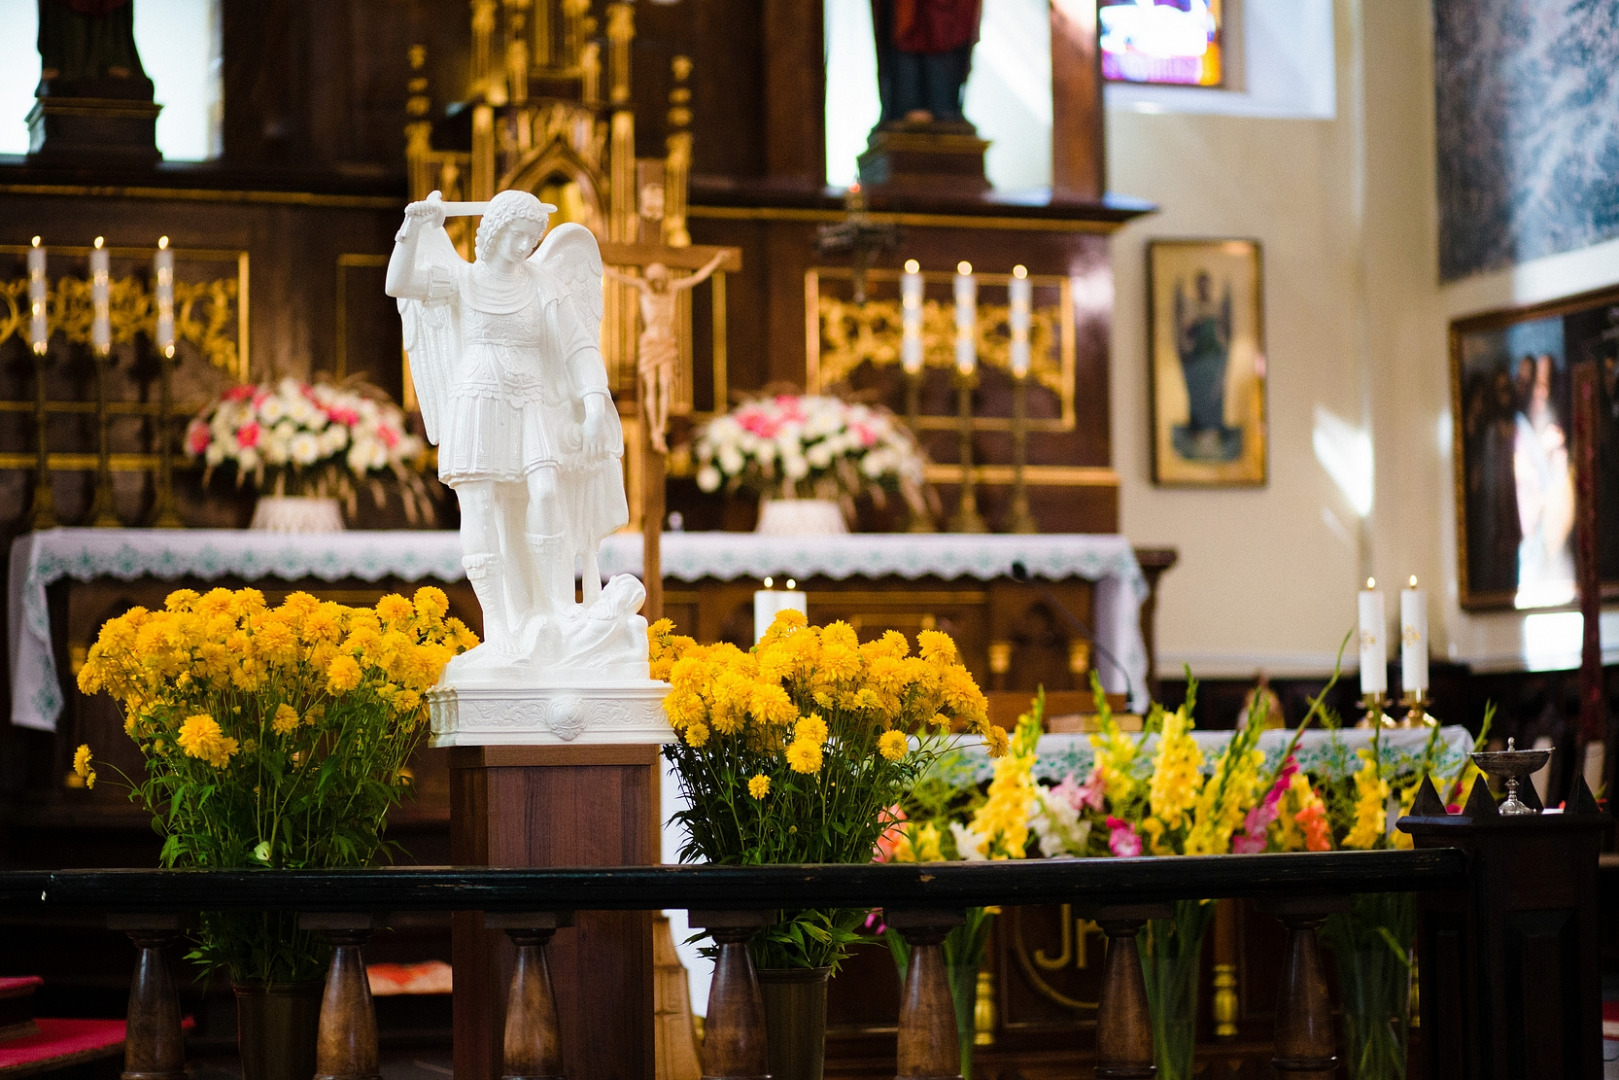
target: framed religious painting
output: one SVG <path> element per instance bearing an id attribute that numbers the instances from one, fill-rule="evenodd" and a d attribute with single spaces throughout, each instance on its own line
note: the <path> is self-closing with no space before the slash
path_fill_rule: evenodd
<path id="1" fill-rule="evenodd" d="M 1261 250 L 1257 241 L 1237 239 L 1151 240 L 1148 245 L 1150 396 L 1153 482 L 1160 485 L 1216 487 L 1265 485 L 1267 478 L 1268 443 Z"/>
<path id="2" fill-rule="evenodd" d="M 1576 516 L 1571 385 L 1574 366 L 1591 362 L 1598 373 L 1598 415 L 1594 433 L 1597 472 L 1598 566 L 1604 599 L 1619 598 L 1619 494 L 1611 480 L 1619 471 L 1619 286 L 1533 306 L 1487 313 L 1454 321 L 1450 327 L 1453 450 L 1460 604 L 1467 609 L 1564 607 L 1577 601 L 1574 538 Z"/>

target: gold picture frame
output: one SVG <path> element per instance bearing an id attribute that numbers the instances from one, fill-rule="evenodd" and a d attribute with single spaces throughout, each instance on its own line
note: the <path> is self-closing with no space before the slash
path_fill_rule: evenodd
<path id="1" fill-rule="evenodd" d="M 1264 486 L 1268 478 L 1267 370 L 1264 340 L 1262 256 L 1259 242 L 1245 239 L 1173 239 L 1148 242 L 1148 321 L 1152 480 L 1162 486 L 1234 487 Z"/>

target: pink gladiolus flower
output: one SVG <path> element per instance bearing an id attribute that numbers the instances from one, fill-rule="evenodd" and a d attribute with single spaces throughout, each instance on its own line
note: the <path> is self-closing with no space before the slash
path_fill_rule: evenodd
<path id="1" fill-rule="evenodd" d="M 884 820 L 889 824 L 878 837 L 874 854 L 874 862 L 885 863 L 891 861 L 895 849 L 899 842 L 905 838 L 905 827 L 906 815 L 900 805 L 896 804 L 889 807 L 884 813 Z"/>
<path id="2" fill-rule="evenodd" d="M 256 422 L 250 422 L 237 429 L 235 436 L 240 448 L 251 448 L 257 445 L 260 435 L 260 425 Z"/>
<path id="3" fill-rule="evenodd" d="M 1267 844 L 1265 837 L 1248 834 L 1240 834 L 1233 839 L 1233 852 L 1239 854 L 1256 854 L 1265 852 Z"/>
<path id="4" fill-rule="evenodd" d="M 1104 771 L 1100 766 L 1096 766 L 1085 783 L 1080 789 L 1082 796 L 1083 804 L 1092 810 L 1098 812 L 1102 809 L 1105 792 L 1105 776 Z"/>
<path id="5" fill-rule="evenodd" d="M 1110 852 L 1117 857 L 1131 857 L 1140 856 L 1142 849 L 1142 842 L 1131 824 L 1110 815 L 1106 822 L 1110 832 L 1108 844 Z"/>
<path id="6" fill-rule="evenodd" d="M 1085 792 L 1075 781 L 1072 774 L 1068 774 L 1061 782 L 1051 789 L 1051 795 L 1065 802 L 1077 811 L 1083 807 L 1085 799 Z"/>

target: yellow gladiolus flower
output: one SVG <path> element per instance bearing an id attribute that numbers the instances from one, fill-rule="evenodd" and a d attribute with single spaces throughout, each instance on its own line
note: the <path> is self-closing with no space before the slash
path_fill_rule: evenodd
<path id="1" fill-rule="evenodd" d="M 909 749 L 909 741 L 904 732 L 897 730 L 891 730 L 884 733 L 878 740 L 878 749 L 881 756 L 890 761 L 896 762 L 904 758 Z"/>
<path id="2" fill-rule="evenodd" d="M 750 796 L 756 800 L 763 800 L 768 794 L 771 787 L 771 779 L 765 774 L 756 774 L 749 780 L 748 789 Z"/>
<path id="3" fill-rule="evenodd" d="M 232 756 L 238 752 L 239 744 L 235 738 L 224 736 L 218 722 L 206 714 L 197 714 L 189 717 L 182 723 L 177 740 L 180 747 L 188 756 L 202 760 L 218 768 L 224 768 Z"/>
<path id="4" fill-rule="evenodd" d="M 1362 767 L 1354 776 L 1357 792 L 1354 824 L 1341 843 L 1344 848 L 1372 849 L 1386 834 L 1386 806 L 1390 790 L 1388 783 L 1380 778 L 1378 764 L 1369 752 L 1363 750 L 1358 752 L 1363 761 Z"/>

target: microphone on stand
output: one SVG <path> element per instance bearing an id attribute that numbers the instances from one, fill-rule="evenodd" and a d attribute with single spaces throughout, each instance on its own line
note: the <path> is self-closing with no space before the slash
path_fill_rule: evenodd
<path id="1" fill-rule="evenodd" d="M 1123 677 L 1126 687 L 1125 695 L 1127 703 L 1133 699 L 1133 685 L 1128 671 L 1118 660 L 1098 639 L 1093 629 L 1081 619 L 1047 586 L 1031 576 L 1025 563 L 1019 560 L 1011 564 L 1011 574 L 1014 580 L 1032 587 L 1090 643 L 1098 654 L 1115 668 Z"/>

